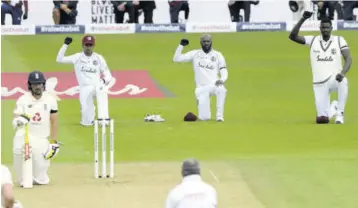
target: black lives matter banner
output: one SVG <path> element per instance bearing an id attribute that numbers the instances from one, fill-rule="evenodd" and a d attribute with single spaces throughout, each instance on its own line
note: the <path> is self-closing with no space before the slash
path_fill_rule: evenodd
<path id="1" fill-rule="evenodd" d="M 92 0 L 91 3 L 91 23 L 94 24 L 114 24 L 115 22 L 115 18 L 113 10 L 113 6 L 110 0 Z"/>

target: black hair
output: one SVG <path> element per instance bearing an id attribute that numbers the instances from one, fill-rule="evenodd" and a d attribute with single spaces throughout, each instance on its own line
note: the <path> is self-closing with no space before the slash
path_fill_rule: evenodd
<path id="1" fill-rule="evenodd" d="M 321 21 L 321 25 L 324 23 L 329 23 L 332 27 L 332 22 L 329 18 L 325 17 L 327 18 L 323 18 Z"/>

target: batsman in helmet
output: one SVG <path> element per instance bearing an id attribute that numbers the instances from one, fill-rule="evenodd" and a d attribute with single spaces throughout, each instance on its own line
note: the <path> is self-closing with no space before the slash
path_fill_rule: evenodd
<path id="1" fill-rule="evenodd" d="M 13 126 L 16 131 L 13 141 L 13 155 L 14 169 L 16 177 L 16 182 L 22 187 L 24 182 L 24 177 L 30 178 L 32 184 L 36 185 L 37 184 L 44 185 L 49 184 L 50 180 L 48 173 L 48 169 L 50 166 L 50 160 L 58 154 L 59 150 L 59 144 L 57 140 L 58 126 L 58 106 L 57 99 L 52 95 L 45 91 L 46 81 L 44 74 L 39 71 L 34 71 L 29 74 L 27 79 L 28 91 L 18 98 L 14 111 Z M 24 161 L 28 161 L 29 157 L 33 165 L 25 168 Z M 25 154 L 28 154 L 26 160 L 24 160 Z"/>

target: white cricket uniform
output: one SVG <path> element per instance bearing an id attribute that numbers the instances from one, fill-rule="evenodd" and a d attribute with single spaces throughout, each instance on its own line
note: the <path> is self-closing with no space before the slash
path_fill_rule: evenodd
<path id="1" fill-rule="evenodd" d="M 3 186 L 3 185 L 8 184 L 13 185 L 12 177 L 10 172 L 8 168 L 5 166 L 1 164 L 1 190 Z M 4 207 L 4 200 L 3 193 L 1 197 L 1 202 L 2 208 Z"/>
<path id="2" fill-rule="evenodd" d="M 217 195 L 216 191 L 214 187 L 206 183 L 201 179 L 200 175 L 191 175 L 183 178 L 182 183 L 178 185 L 173 189 L 169 193 L 165 204 L 165 208 L 199 208 L 197 207 L 204 208 L 216 208 L 217 204 Z"/>
<path id="3" fill-rule="evenodd" d="M 348 49 L 347 43 L 343 37 L 339 36 L 332 36 L 328 41 L 324 41 L 321 36 L 304 36 L 305 40 L 305 44 L 310 47 L 310 54 L 311 66 L 313 77 L 313 87 L 314 91 L 316 108 L 317 112 L 317 116 L 325 116 L 329 118 L 333 116 L 330 107 L 330 93 L 334 91 L 338 91 L 338 106 L 337 115 L 343 115 L 344 110 L 348 94 L 348 81 L 346 77 L 340 82 L 336 81 L 336 75 L 341 72 L 343 68 L 342 63 L 342 56 L 341 51 Z"/>
<path id="4" fill-rule="evenodd" d="M 195 92 L 196 97 L 198 104 L 198 118 L 201 120 L 207 120 L 211 119 L 210 96 L 216 96 L 217 100 L 216 107 L 216 119 L 224 120 L 224 107 L 226 96 L 227 90 L 224 85 L 216 86 L 215 82 L 220 79 L 224 82 L 228 79 L 228 74 L 226 66 L 226 62 L 224 56 L 218 51 L 212 49 L 209 53 L 205 53 L 202 49 L 196 50 L 192 50 L 182 55 L 183 46 L 179 45 L 176 50 L 173 59 L 174 62 L 192 62 L 195 78 L 196 87 Z M 218 76 L 220 73 L 220 77 Z"/>
<path id="5" fill-rule="evenodd" d="M 56 98 L 49 93 L 44 91 L 40 99 L 35 99 L 30 92 L 28 92 L 19 97 L 16 103 L 16 107 L 13 113 L 18 115 L 22 114 L 26 114 L 30 116 L 30 120 L 28 126 L 29 140 L 32 152 L 33 168 L 33 179 L 36 184 L 48 184 L 50 180 L 47 173 L 51 161 L 44 158 L 44 153 L 46 153 L 49 146 L 49 138 L 51 131 L 51 124 L 50 117 L 52 113 L 56 113 L 58 110 L 58 106 Z M 17 181 L 21 186 L 22 182 L 22 172 L 23 152 L 25 129 L 23 128 L 17 128 L 13 142 L 14 164 L 14 169 Z"/>
<path id="6" fill-rule="evenodd" d="M 73 64 L 74 66 L 75 73 L 79 87 L 79 96 L 81 108 L 81 112 L 82 116 L 81 124 L 86 125 L 92 125 L 95 118 L 95 113 L 94 96 L 97 98 L 98 118 L 103 119 L 109 119 L 108 104 L 108 95 L 104 86 L 104 79 L 106 83 L 110 83 L 113 79 L 111 73 L 103 56 L 99 54 L 93 52 L 91 56 L 86 56 L 83 52 L 74 54 L 69 56 L 65 56 L 65 53 L 69 45 L 64 44 L 59 51 L 57 57 L 57 62 L 67 64 Z"/>

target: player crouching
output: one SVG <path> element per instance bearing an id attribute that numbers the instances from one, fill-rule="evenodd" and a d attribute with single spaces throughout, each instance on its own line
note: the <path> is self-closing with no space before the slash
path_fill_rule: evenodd
<path id="1" fill-rule="evenodd" d="M 16 128 L 16 133 L 13 142 L 14 169 L 17 181 L 22 187 L 25 182 L 29 186 L 36 184 L 42 185 L 49 184 L 50 179 L 49 178 L 47 172 L 50 165 L 50 159 L 54 157 L 59 151 L 59 143 L 57 142 L 58 122 L 58 106 L 56 98 L 49 93 L 45 91 L 46 80 L 42 72 L 34 71 L 28 75 L 28 88 L 29 92 L 25 93 L 20 97 L 18 98 L 14 112 L 13 128 Z M 26 165 L 30 161 L 33 165 Z"/>

